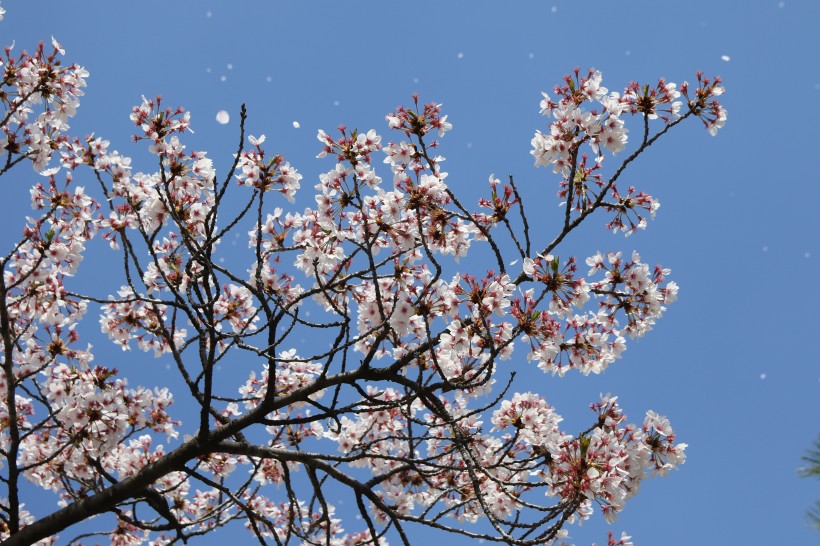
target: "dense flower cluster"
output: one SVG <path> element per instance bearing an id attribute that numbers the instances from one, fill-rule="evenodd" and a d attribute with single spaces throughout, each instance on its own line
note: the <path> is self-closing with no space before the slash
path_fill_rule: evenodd
<path id="1" fill-rule="evenodd" d="M 249 140 L 256 150 L 243 152 L 239 158 L 238 166 L 240 171 L 236 176 L 237 180 L 242 184 L 267 191 L 273 189 L 282 193 L 289 202 L 293 202 L 295 194 L 300 187 L 299 180 L 303 177 L 278 155 L 266 161 L 264 151 L 261 147 L 265 140 L 265 136 L 263 135 L 258 138 L 251 136 Z"/>
<path id="2" fill-rule="evenodd" d="M 177 437 L 175 424 L 166 411 L 173 398 L 167 389 L 151 391 L 144 388 L 128 389 L 124 380 L 115 378 L 117 371 L 98 366 L 84 372 L 61 365 L 51 366 L 43 387 L 60 426 L 35 432 L 24 439 L 21 450 L 21 464 L 32 469 L 26 475 L 41 486 L 61 493 L 72 480 L 83 490 L 83 481 L 92 480 L 96 473 L 95 464 L 127 474 L 127 469 L 117 468 L 117 464 L 131 464 L 119 453 L 124 447 L 123 441 L 146 429 L 165 434 L 170 438 Z"/>
<path id="3" fill-rule="evenodd" d="M 319 131 L 320 157 L 336 161 L 315 183 L 315 207 L 283 211 L 280 199 L 293 203 L 303 176 L 280 155 L 265 152 L 266 137 L 249 137 L 220 184 L 211 158 L 184 145 L 191 113 L 143 98 L 131 113 L 136 135 L 159 160 L 157 172 L 140 173 L 102 137 L 65 137 L 88 74 L 79 66 L 61 67 L 62 50 L 55 40 L 49 55 L 41 44 L 33 55 L 5 52 L 0 149 L 8 158 L 0 174 L 27 160 L 45 177 L 31 189 L 32 210 L 18 243 L 3 254 L 0 293 L 0 462 L 7 494 L 0 501 L 0 538 L 44 543 L 83 518 L 115 510 L 104 531 L 112 544 L 173 544 L 239 520 L 259 539 L 310 544 L 387 544 L 388 532 L 406 542 L 405 525 L 413 522 L 512 544 L 550 544 L 567 537 L 566 525 L 600 512 L 611 522 L 647 476 L 664 475 L 684 462 L 686 444 L 678 443 L 667 419 L 649 410 L 642 424 L 629 424 L 614 395 L 594 402 L 592 426 L 576 434 L 562 429 L 562 416 L 532 387 L 521 393 L 512 369 L 538 368 L 553 375 L 600 373 L 624 353 L 627 338 L 644 336 L 678 295 L 668 269 L 643 263 L 638 253 L 598 252 L 585 260 L 589 274 L 579 273 L 579 258 L 556 255 L 556 245 L 596 209 L 613 215 L 606 228 L 628 234 L 645 227 L 660 205 L 647 193 L 615 184 L 624 168 L 605 176 L 604 158 L 623 153 L 633 158 L 673 126 L 690 117 L 699 117 L 713 135 L 725 122 L 720 80 L 697 77 L 697 84 L 628 85 L 621 93 L 608 91 L 599 71 L 575 72 L 540 103 L 550 125 L 532 139 L 534 162 L 560 175 L 563 224 L 556 238 L 533 251 L 519 188 L 489 176 L 489 192 L 472 211 L 449 188 L 436 141 L 453 128 L 438 103 L 399 107 L 385 118 L 398 140 L 390 143 L 374 130 Z M 114 367 L 95 363 L 90 344 L 81 345 L 80 324 L 90 305 L 99 306 L 101 331 L 125 351 L 135 345 L 163 360 L 174 377 L 157 388 L 131 387 Z M 87 243 L 99 232 L 125 266 L 115 294 L 77 295 L 65 284 L 79 272 Z M 22 477 L 55 494 L 66 509 L 55 514 L 61 526 L 50 528 L 29 514 L 19 496 Z M 334 506 L 340 485 L 364 518 L 358 530 L 346 532 Z M 240 267 L 223 263 L 219 242 L 237 234 L 248 235 L 248 249 Z M 479 275 L 457 270 L 460 258 L 484 251 L 494 267 Z M 231 219 L 219 215 L 230 187 L 245 194 L 248 203 Z M 191 395 L 193 408 L 171 413 L 171 383 Z M 73 178 L 88 169 L 99 188 L 102 206 Z M 642 115 L 643 135 L 631 153 L 627 119 Z M 473 532 L 446 519 L 469 522 L 487 519 L 493 532 Z M 630 545 L 629 536 L 609 537 L 609 545 Z M 663 127 L 650 135 L 650 121 Z"/>

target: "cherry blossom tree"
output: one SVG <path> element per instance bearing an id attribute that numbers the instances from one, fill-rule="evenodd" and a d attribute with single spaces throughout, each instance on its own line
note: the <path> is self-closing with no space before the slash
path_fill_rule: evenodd
<path id="1" fill-rule="evenodd" d="M 2 61 L 2 177 L 17 171 L 40 181 L 31 188 L 31 212 L 16 242 L 2 251 L 0 294 L 0 448 L 1 452 L 0 539 L 10 545 L 102 538 L 118 545 L 183 543 L 227 524 L 241 525 L 261 544 L 410 544 L 413 525 L 509 544 L 554 544 L 566 539 L 568 526 L 600 513 L 611 522 L 647 476 L 664 475 L 684 462 L 686 444 L 679 443 L 667 419 L 653 411 L 631 424 L 612 394 L 591 402 L 587 429 L 567 432 L 558 411 L 539 392 L 519 390 L 514 371 L 534 367 L 551 376 L 600 373 L 621 356 L 629 340 L 646 334 L 678 295 L 668 269 L 648 265 L 637 252 L 590 251 L 587 258 L 558 255 L 562 240 L 593 216 L 617 235 L 643 229 L 658 210 L 658 200 L 624 182 L 627 168 L 665 134 L 688 120 L 700 120 L 713 136 L 726 121 L 720 78 L 697 77 L 693 83 L 628 84 L 621 93 L 605 89 L 600 71 L 574 71 L 540 101 L 544 122 L 531 141 L 535 165 L 552 170 L 561 228 L 548 236 L 529 230 L 524 185 L 490 176 L 486 196 L 471 205 L 446 184 L 440 141 L 452 127 L 440 104 L 413 101 L 387 115 L 388 139 L 373 130 L 318 131 L 318 156 L 329 164 L 315 185 L 315 206 L 290 210 L 304 177 L 285 158 L 267 149 L 265 136 L 246 136 L 244 106 L 233 161 L 219 174 L 207 153 L 185 148 L 190 113 L 144 97 L 130 117 L 156 169 L 140 173 L 102 137 L 72 138 L 68 129 L 89 75 L 81 66 L 62 63 L 64 52 L 55 40 L 28 53 L 6 49 Z M 113 344 L 167 364 L 183 390 L 131 386 L 123 369 L 96 360 L 84 335 L 96 321 Z M 104 239 L 121 274 L 121 288 L 112 294 L 78 293 L 71 283 L 93 238 Z M 35 516 L 25 494 L 37 488 L 56 497 L 59 509 Z M 237 232 L 249 243 L 242 259 L 225 261 L 220 243 Z M 489 271 L 465 271 L 459 260 L 475 253 L 488 259 Z M 334 503 L 348 497 L 362 518 L 343 522 Z M 313 339 L 306 352 L 296 352 L 297 338 Z M 610 536 L 609 544 L 628 544 L 629 536 Z M 183 399 L 198 409 L 176 414 Z"/>

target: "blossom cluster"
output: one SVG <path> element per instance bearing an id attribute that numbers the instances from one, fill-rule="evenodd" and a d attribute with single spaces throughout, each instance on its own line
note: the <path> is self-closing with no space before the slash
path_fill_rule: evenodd
<path id="1" fill-rule="evenodd" d="M 2 92 L 0 98 L 5 113 L 0 140 L 0 150 L 7 152 L 11 156 L 20 155 L 31 161 L 35 171 L 40 172 L 46 171 L 54 150 L 59 148 L 65 139 L 65 133 L 69 128 L 68 120 L 75 115 L 89 73 L 79 65 L 60 66 L 58 59 L 64 52 L 59 43 L 52 37 L 50 53 L 41 42 L 32 55 L 24 51 L 18 56 L 12 55 L 12 47 L 7 47 L 0 61 L 3 71 Z M 49 175 L 56 169 L 49 169 Z"/>
<path id="2" fill-rule="evenodd" d="M 665 472 L 684 462 L 686 444 L 674 444 L 674 435 L 670 428 L 663 428 L 669 422 L 653 412 L 648 412 L 642 428 L 631 425 L 620 426 L 626 419 L 617 403 L 617 398 L 607 395 L 590 407 L 598 414 L 598 424 L 590 433 L 582 434 L 561 443 L 558 449 L 549 453 L 549 473 L 545 469 L 537 471 L 549 487 L 550 493 L 569 499 L 584 499 L 579 510 L 583 518 L 589 516 L 589 503 L 598 504 L 607 521 L 614 521 L 627 499 L 635 494 L 648 471 L 654 473 Z M 654 428 L 657 422 L 660 429 Z"/>
<path id="3" fill-rule="evenodd" d="M 540 112 L 555 119 L 549 124 L 549 132 L 536 131 L 531 143 L 536 166 L 550 167 L 562 176 L 560 194 L 578 213 L 585 214 L 602 205 L 616 216 L 606 225 L 609 230 L 624 232 L 628 235 L 647 226 L 642 208 L 654 219 L 659 202 L 644 192 L 635 193 L 635 189 L 630 187 L 625 197 L 618 193 L 614 177 L 606 182 L 599 171 L 608 151 L 614 155 L 626 149 L 629 141 L 624 116 L 639 115 L 645 118 L 642 139 L 637 154 L 663 134 L 665 129 L 650 137 L 648 121 L 661 119 L 668 128 L 691 116 L 699 117 L 713 137 L 725 124 L 727 112 L 717 99 L 724 91 L 720 78 L 708 79 L 697 73 L 697 85 L 691 86 L 687 81 L 680 85 L 661 79 L 654 86 L 632 82 L 622 92 L 610 91 L 602 85 L 602 73 L 591 69 L 583 77 L 576 68 L 574 74 L 565 77 L 565 84 L 555 87 L 553 97 L 544 92 Z M 581 151 L 585 143 L 594 156 L 593 162 Z M 603 201 L 609 192 L 613 201 Z"/>
<path id="4" fill-rule="evenodd" d="M 656 265 L 652 272 L 648 265 L 640 262 L 640 254 L 633 252 L 630 260 L 624 260 L 621 253 L 608 253 L 605 258 L 600 252 L 585 261 L 590 267 L 590 276 L 599 271 L 605 271 L 605 278 L 590 285 L 591 291 L 602 298 L 599 301 L 600 311 L 606 318 L 608 323 L 614 324 L 616 315 L 620 310 L 626 315 L 628 322 L 624 330 L 631 337 L 640 337 L 650 330 L 666 309 L 665 305 L 677 301 L 678 285 L 673 281 L 661 286 L 671 271 Z"/>
<path id="5" fill-rule="evenodd" d="M 538 394 L 517 393 L 492 413 L 493 429 L 506 432 L 500 437 L 482 432 L 482 422 L 456 398 L 446 408 L 456 420 L 452 425 L 426 414 L 429 432 L 425 459 L 379 483 L 378 497 L 397 514 L 411 514 L 415 509 L 429 511 L 439 503 L 460 520 L 473 522 L 487 513 L 500 519 L 511 517 L 533 499 L 535 491 L 558 498 L 572 508 L 573 517 L 589 518 L 593 504 L 598 505 L 607 520 L 613 521 L 627 499 L 637 492 L 640 482 L 649 474 L 663 474 L 684 462 L 686 444 L 674 444 L 675 437 L 665 418 L 649 411 L 642 426 L 627 424 L 615 397 L 607 395 L 591 406 L 597 415 L 596 425 L 587 432 L 574 436 L 559 429 L 561 418 Z M 375 474 L 389 473 L 398 467 L 409 440 L 404 423 L 420 414 L 421 406 L 416 404 L 408 415 L 397 405 L 388 411 L 380 410 L 374 414 L 362 413 L 358 419 L 342 419 L 339 430 L 328 430 L 324 436 L 337 442 L 341 453 L 354 456 L 361 449 L 361 457 L 351 457 L 353 465 L 367 467 Z M 379 400 L 399 402 L 402 398 L 390 389 L 379 393 L 371 389 L 369 393 Z"/>
<path id="6" fill-rule="evenodd" d="M 135 338 L 139 348 L 144 351 L 153 350 L 156 357 L 171 350 L 170 339 L 179 344 L 184 341 L 187 331 L 183 328 L 170 331 L 166 329 L 167 308 L 164 304 L 148 301 L 136 295 L 127 287 L 123 287 L 118 292 L 119 299 L 111 298 L 111 303 L 107 304 L 100 322 L 103 333 L 107 334 L 110 339 L 124 350 L 129 349 L 129 342 Z"/>
<path id="7" fill-rule="evenodd" d="M 249 140 L 256 149 L 249 151 L 245 151 L 240 155 L 238 165 L 240 171 L 236 176 L 237 180 L 242 184 L 260 189 L 264 191 L 274 190 L 282 193 L 289 202 L 294 202 L 295 192 L 299 189 L 302 176 L 284 160 L 282 156 L 276 155 L 268 160 L 265 159 L 265 153 L 261 146 L 267 138 L 263 135 L 258 138 L 251 136 Z"/>
<path id="8" fill-rule="evenodd" d="M 25 427 L 32 429 L 21 444 L 21 465 L 28 468 L 27 477 L 42 487 L 58 492 L 63 491 L 72 480 L 82 491 L 84 481 L 92 480 L 101 467 L 111 472 L 128 474 L 126 467 L 129 463 L 123 452 L 126 448 L 123 441 L 139 432 L 150 430 L 175 438 L 177 424 L 166 411 L 173 397 L 167 388 L 151 390 L 142 387 L 129 389 L 125 380 L 117 378 L 117 370 L 96 366 L 84 371 L 59 364 L 50 368 L 43 389 L 59 426 L 48 428 L 36 428 L 29 424 Z"/>

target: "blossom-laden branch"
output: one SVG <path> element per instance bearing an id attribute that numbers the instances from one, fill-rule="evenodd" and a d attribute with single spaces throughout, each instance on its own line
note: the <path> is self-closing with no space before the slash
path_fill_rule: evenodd
<path id="1" fill-rule="evenodd" d="M 629 424 L 614 395 L 593 402 L 590 427 L 574 434 L 561 428 L 562 418 L 537 391 L 518 392 L 512 359 L 523 346 L 525 361 L 553 375 L 600 373 L 622 355 L 628 339 L 645 335 L 678 295 L 668 269 L 644 264 L 638 253 L 596 252 L 585 260 L 589 273 L 578 272 L 579 258 L 557 256 L 558 244 L 587 217 L 600 210 L 609 230 L 631 234 L 657 212 L 658 200 L 631 186 L 625 193 L 616 185 L 630 163 L 684 118 L 698 117 L 713 135 L 725 122 L 720 80 L 697 77 L 697 84 L 628 85 L 621 94 L 604 89 L 600 71 L 575 72 L 540 103 L 549 128 L 532 139 L 534 161 L 559 175 L 560 227 L 551 240 L 530 233 L 520 186 L 490 177 L 489 193 L 471 211 L 448 184 L 438 141 L 453 127 L 437 103 L 398 108 L 386 118 L 397 139 L 388 143 L 374 130 L 319 131 L 320 157 L 336 158 L 333 167 L 318 178 L 313 208 L 285 211 L 281 198 L 292 203 L 304 177 L 280 155 L 266 152 L 264 136 L 244 138 L 245 111 L 241 117 L 242 142 L 220 183 L 210 157 L 183 145 L 191 114 L 144 98 L 130 116 L 157 163 L 155 173 L 138 172 L 101 137 L 64 137 L 88 74 L 80 66 L 60 66 L 61 49 L 55 40 L 52 53 L 5 55 L 2 86 L 3 174 L 25 161 L 46 178 L 31 190 L 33 213 L 18 240 L 0 260 L 0 330 L 2 346 L 0 449 L 5 497 L 0 500 L 0 536 L 6 544 L 49 543 L 78 523 L 105 512 L 114 513 L 114 527 L 96 529 L 114 544 L 172 544 L 240 520 L 260 543 L 385 544 L 389 535 L 407 545 L 408 526 L 419 524 L 475 538 L 522 545 L 552 543 L 567 536 L 567 526 L 599 511 L 611 522 L 648 475 L 664 475 L 684 462 L 686 444 L 678 443 L 667 419 L 650 410 L 639 424 Z M 141 349 L 164 361 L 187 393 L 130 386 L 117 368 L 95 363 L 90 344 L 81 345 L 81 322 L 90 305 L 101 307 L 100 328 L 121 350 Z M 122 263 L 122 286 L 113 295 L 74 293 L 68 283 L 78 271 L 88 241 L 99 233 Z M 37 519 L 25 509 L 21 477 L 57 495 L 64 507 Z M 219 241 L 242 232 L 250 248 L 240 266 L 224 263 Z M 348 533 L 334 503 L 344 492 L 356 502 L 364 527 Z M 459 259 L 483 250 L 498 267 L 481 275 L 457 270 Z M 199 411 L 193 422 L 174 418 L 173 397 L 188 395 Z M 73 181 L 77 172 L 94 180 L 102 197 L 99 202 Z M 630 152 L 628 118 L 637 117 L 643 134 Z M 243 204 L 234 216 L 222 213 L 230 190 Z M 522 260 L 519 272 L 508 272 L 509 254 Z M 626 157 L 609 172 L 605 163 L 618 153 Z M 311 342 L 300 354 L 294 346 L 309 335 Z M 483 519 L 487 527 L 462 526 Z"/>

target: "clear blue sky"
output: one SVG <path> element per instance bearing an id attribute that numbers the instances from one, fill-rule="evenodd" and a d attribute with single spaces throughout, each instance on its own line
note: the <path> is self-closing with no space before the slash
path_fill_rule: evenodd
<path id="1" fill-rule="evenodd" d="M 600 217 L 561 252 L 589 256 L 597 250 L 639 250 L 645 260 L 671 267 L 681 296 L 647 338 L 631 343 L 624 357 L 599 377 L 526 375 L 527 388 L 538 388 L 568 421 L 580 427 L 588 420 L 585 408 L 601 392 L 617 393 L 631 418 L 639 421 L 647 408 L 669 416 L 680 440 L 689 444 L 687 465 L 666 479 L 648 481 L 610 529 L 629 532 L 637 544 L 673 546 L 815 544 L 820 536 L 805 526 L 804 512 L 820 495 L 819 483 L 796 477 L 801 456 L 818 433 L 820 297 L 815 284 L 820 276 L 818 143 L 813 132 L 820 121 L 820 3 L 812 0 L 663 1 L 367 2 L 73 1 L 5 0 L 6 20 L 0 24 L 1 41 L 26 50 L 54 35 L 66 49 L 68 61 L 84 65 L 91 73 L 88 90 L 72 129 L 75 134 L 94 132 L 134 159 L 136 170 L 153 168 L 141 146 L 130 143 L 129 109 L 144 96 L 162 95 L 169 104 L 190 109 L 195 133 L 187 141 L 190 149 L 205 149 L 223 173 L 235 148 L 239 105 L 248 103 L 250 134 L 267 134 L 269 143 L 303 173 L 303 195 L 309 199 L 314 179 L 333 164 L 316 160 L 316 129 L 332 130 L 339 124 L 387 133 L 383 116 L 418 90 L 424 100 L 442 102 L 454 128 L 442 142 L 450 184 L 457 193 L 485 183 L 489 174 L 512 175 L 532 198 L 529 208 L 550 232 L 557 224 L 556 180 L 546 169 L 533 169 L 528 145 L 534 131 L 547 128 L 537 109 L 540 95 L 574 67 L 601 69 L 606 87 L 616 90 L 631 80 L 693 80 L 697 70 L 724 78 L 729 122 L 715 139 L 693 122 L 664 140 L 630 172 L 629 182 L 659 198 L 663 207 L 647 231 L 626 239 L 606 233 Z M 98 363 L 112 359 L 133 384 L 157 381 L 158 366 L 142 353 L 125 353 L 96 338 Z M 3 180 L 2 229 L 19 233 L 30 178 Z M 599 518 L 570 532 L 576 544 L 604 543 L 608 525 Z M 84 278 L 114 275 L 89 255 Z M 90 312 L 84 331 L 97 336 L 95 313 Z M 214 118 L 224 108 L 232 121 L 222 126 Z"/>

